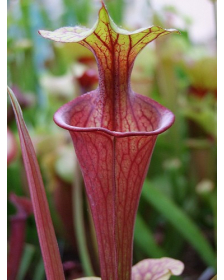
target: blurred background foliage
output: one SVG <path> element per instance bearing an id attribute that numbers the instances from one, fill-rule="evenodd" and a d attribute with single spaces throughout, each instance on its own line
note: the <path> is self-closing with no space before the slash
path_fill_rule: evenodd
<path id="1" fill-rule="evenodd" d="M 134 263 L 146 258 L 155 258 L 165 256 L 179 259 L 185 263 L 185 269 L 183 275 L 174 279 L 193 279 L 208 280 L 216 273 L 216 220 L 217 216 L 216 187 L 216 119 L 217 85 L 216 35 L 208 42 L 194 43 L 189 35 L 190 15 L 185 17 L 171 4 L 159 9 L 154 9 L 151 0 L 142 0 L 150 13 L 145 19 L 148 25 L 154 24 L 166 28 L 177 28 L 173 23 L 173 18 L 180 17 L 186 26 L 180 30 L 182 36 L 172 35 L 158 39 L 143 50 L 137 59 L 132 73 L 132 87 L 136 92 L 149 96 L 175 112 L 176 120 L 172 128 L 158 138 L 141 198 L 136 222 L 134 244 Z M 40 37 L 37 31 L 41 29 L 53 30 L 62 26 L 81 25 L 91 27 L 97 17 L 97 12 L 100 7 L 100 1 L 86 0 L 59 0 L 55 1 L 31 0 L 8 0 L 8 84 L 14 91 L 23 109 L 24 117 L 34 144 L 44 180 L 67 280 L 92 273 L 99 274 L 95 236 L 86 198 L 84 188 L 77 190 L 74 172 L 77 163 L 68 133 L 57 127 L 52 120 L 54 112 L 63 104 L 96 87 L 98 82 L 97 68 L 94 58 L 88 50 L 78 45 L 53 43 Z M 8 194 L 15 193 L 19 196 L 29 197 L 15 122 L 11 106 L 8 103 Z M 33 215 L 26 218 L 26 234 L 16 280 L 38 280 L 45 279 L 44 271 Z M 110 15 L 118 25 L 130 30 L 146 26 L 127 25 L 127 11 L 135 2 L 130 0 L 105 0 Z M 15 213 L 14 204 L 8 201 L 8 237 L 12 234 L 12 217 Z M 214 20 L 216 20 L 215 1 L 210 1 L 214 8 Z"/>

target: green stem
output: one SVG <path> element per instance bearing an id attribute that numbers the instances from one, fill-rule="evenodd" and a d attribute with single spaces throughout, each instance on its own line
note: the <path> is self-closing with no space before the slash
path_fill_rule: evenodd
<path id="1" fill-rule="evenodd" d="M 88 216 L 90 231 L 91 241 L 93 248 L 93 254 L 96 261 L 97 270 L 99 267 L 99 263 L 98 259 L 99 261 L 98 249 L 96 235 L 93 219 L 92 214 L 91 216 L 91 211 L 88 211 Z M 90 210 L 90 207 L 88 203 L 88 207 Z"/>
<path id="2" fill-rule="evenodd" d="M 75 172 L 75 180 L 73 184 L 72 201 L 73 199 L 73 216 L 74 221 L 73 221 L 75 229 L 80 257 L 82 263 L 83 269 L 87 277 L 88 276 L 94 276 L 94 272 L 91 263 L 86 242 L 84 222 L 83 209 L 82 184 L 81 173 L 79 168 L 77 165 Z"/>
<path id="3" fill-rule="evenodd" d="M 214 239 L 217 247 L 217 194 L 215 193 L 210 193 L 206 195 L 206 199 L 212 211 L 214 222 Z"/>

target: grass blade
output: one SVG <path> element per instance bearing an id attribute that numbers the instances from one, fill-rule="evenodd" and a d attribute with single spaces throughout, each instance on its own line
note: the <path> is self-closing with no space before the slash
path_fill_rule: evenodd
<path id="1" fill-rule="evenodd" d="M 82 185 L 81 176 L 81 172 L 78 166 L 77 165 L 75 172 L 75 180 L 73 183 L 73 205 L 74 221 L 73 221 L 77 239 L 78 243 L 78 247 L 80 255 L 80 257 L 83 267 L 86 276 L 93 276 L 94 272 L 92 266 L 89 253 L 88 254 L 88 249 L 86 241 L 85 230 L 84 220 L 83 209 Z"/>
<path id="2" fill-rule="evenodd" d="M 141 216 L 142 215 L 137 214 L 135 226 L 135 234 L 134 239 L 136 244 L 140 247 L 142 251 L 148 255 L 149 257 L 156 258 L 160 258 L 166 255 L 164 251 L 156 244 L 154 237 L 152 233 L 149 229 L 148 226 Z"/>
<path id="3" fill-rule="evenodd" d="M 144 184 L 143 191 L 143 195 L 147 201 L 169 221 L 181 234 L 195 249 L 199 254 L 206 264 L 215 267 L 216 265 L 216 256 L 212 248 L 209 243 L 205 238 L 195 223 L 177 206 L 170 200 L 161 192 L 150 182 L 147 179 Z"/>
<path id="4" fill-rule="evenodd" d="M 26 279 L 25 278 L 25 276 L 28 270 L 34 256 L 35 251 L 35 247 L 33 245 L 27 244 L 26 243 L 24 250 L 22 259 L 20 267 L 17 278 L 15 279 L 20 280 Z"/>

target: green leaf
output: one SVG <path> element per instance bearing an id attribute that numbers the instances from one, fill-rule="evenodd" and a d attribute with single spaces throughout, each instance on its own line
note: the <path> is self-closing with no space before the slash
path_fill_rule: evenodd
<path id="1" fill-rule="evenodd" d="M 40 259 L 39 262 L 38 262 L 33 275 L 33 279 L 31 280 L 44 280 L 45 278 L 45 273 L 43 261 L 44 260 Z"/>
<path id="2" fill-rule="evenodd" d="M 158 258 L 165 256 L 165 252 L 156 244 L 154 237 L 148 226 L 141 216 L 138 213 L 137 216 L 135 226 L 135 234 L 134 239 L 136 244 L 140 247 L 142 251 L 148 255 L 148 256 Z"/>
<path id="3" fill-rule="evenodd" d="M 167 219 L 194 248 L 199 254 L 206 264 L 215 267 L 216 265 L 216 256 L 211 246 L 202 233 L 196 224 L 176 205 L 161 192 L 151 183 L 147 179 L 144 184 L 143 191 L 143 195 L 148 202 Z"/>
<path id="4" fill-rule="evenodd" d="M 21 263 L 20 266 L 19 272 L 18 273 L 17 280 L 21 280 L 25 279 L 25 275 L 28 270 L 30 265 L 35 252 L 35 247 L 33 245 L 27 244 L 26 243 L 24 250 Z"/>

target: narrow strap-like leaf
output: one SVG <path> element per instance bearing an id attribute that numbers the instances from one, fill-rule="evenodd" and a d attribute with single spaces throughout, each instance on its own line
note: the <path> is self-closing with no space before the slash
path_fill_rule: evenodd
<path id="1" fill-rule="evenodd" d="M 158 245 L 156 243 L 153 233 L 149 228 L 148 224 L 147 224 L 139 213 L 137 213 L 135 225 L 135 237 L 134 235 L 135 242 L 139 248 L 141 248 L 142 251 L 150 257 L 156 258 L 160 258 L 166 255 L 164 250 Z"/>
<path id="2" fill-rule="evenodd" d="M 23 118 L 21 109 L 17 100 L 14 94 L 10 88 L 8 88 L 8 91 L 16 118 L 19 134 L 23 159 L 24 163 L 32 201 L 34 214 L 37 228 L 40 245 L 44 262 L 46 274 L 48 280 L 65 280 L 57 242 L 51 218 L 47 200 L 45 191 L 39 167 L 36 157 L 32 142 L 27 129 Z"/>
<path id="3" fill-rule="evenodd" d="M 194 248 L 198 252 L 200 256 L 204 261 L 207 264 L 213 267 L 216 267 L 216 256 L 210 244 L 203 235 L 197 225 L 184 213 L 182 209 L 179 208 L 161 192 L 151 183 L 146 179 L 143 189 L 143 194 L 144 198 L 168 220 Z"/>

